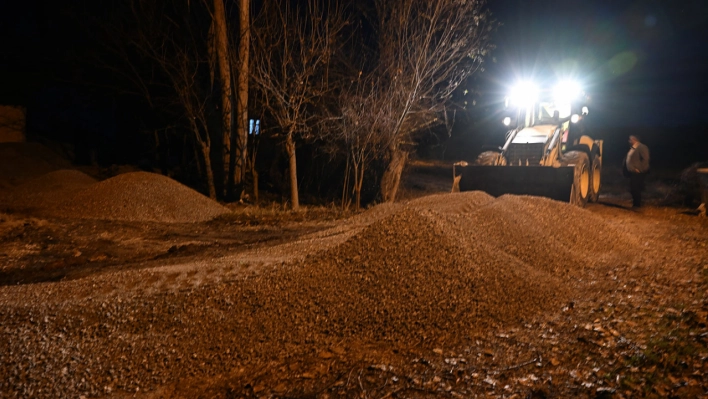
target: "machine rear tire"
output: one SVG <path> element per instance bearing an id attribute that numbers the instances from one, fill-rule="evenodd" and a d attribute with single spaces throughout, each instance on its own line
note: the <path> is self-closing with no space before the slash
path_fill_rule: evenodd
<path id="1" fill-rule="evenodd" d="M 564 159 L 564 164 L 568 166 L 574 165 L 574 177 L 571 189 L 570 203 L 577 206 L 582 207 L 586 205 L 591 195 L 591 186 L 590 163 L 587 153 L 580 151 L 572 151 L 565 154 Z"/>
<path id="2" fill-rule="evenodd" d="M 597 202 L 599 199 L 599 193 L 601 186 L 601 172 L 602 166 L 600 158 L 598 154 L 593 154 L 592 161 L 590 168 L 590 193 L 589 202 Z"/>

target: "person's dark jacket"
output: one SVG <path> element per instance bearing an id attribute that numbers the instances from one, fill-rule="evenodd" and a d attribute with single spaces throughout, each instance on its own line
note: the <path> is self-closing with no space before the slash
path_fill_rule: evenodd
<path id="1" fill-rule="evenodd" d="M 637 173 L 636 170 L 639 170 L 639 173 L 647 173 L 649 170 L 649 162 L 650 158 L 649 154 L 649 150 L 647 146 L 641 143 L 639 143 L 629 158 L 625 157 L 623 161 L 624 166 L 623 170 L 626 174 Z"/>

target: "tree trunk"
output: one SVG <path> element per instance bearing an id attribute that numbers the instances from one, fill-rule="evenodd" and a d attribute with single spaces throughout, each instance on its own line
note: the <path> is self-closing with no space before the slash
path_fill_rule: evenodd
<path id="1" fill-rule="evenodd" d="M 289 161 L 290 187 L 291 195 L 291 205 L 293 210 L 299 209 L 299 202 L 298 189 L 297 174 L 296 153 L 296 149 L 294 141 L 292 137 L 293 133 L 289 132 L 286 137 L 286 150 L 288 155 Z"/>
<path id="2" fill-rule="evenodd" d="M 205 177 L 207 182 L 209 197 L 212 199 L 216 199 L 216 190 L 215 188 L 213 171 L 211 163 L 210 154 L 210 146 L 209 146 L 202 142 L 199 143 L 199 144 L 204 162 L 204 167 Z"/>
<path id="3" fill-rule="evenodd" d="M 360 202 L 359 198 L 360 198 L 358 190 L 359 184 L 358 185 L 359 177 L 359 165 L 356 161 L 352 162 L 353 186 L 355 209 L 358 210 L 360 206 Z"/>
<path id="4" fill-rule="evenodd" d="M 208 131 L 205 132 L 206 140 L 201 139 L 199 128 L 194 118 L 189 118 L 192 130 L 195 144 L 195 153 L 201 152 L 201 157 L 203 158 L 204 164 L 203 174 L 207 184 L 209 197 L 212 199 L 216 199 L 216 191 L 213 170 L 211 160 L 211 142 L 209 138 Z M 197 155 L 197 164 L 199 169 L 199 158 Z"/>
<path id="5" fill-rule="evenodd" d="M 193 146 L 194 156 L 195 161 L 196 159 L 196 166 L 198 175 L 203 177 L 206 175 L 203 171 L 203 166 L 201 162 L 200 161 L 201 156 L 200 152 L 201 150 L 202 149 L 197 146 Z M 188 164 L 186 160 L 183 163 L 183 167 L 187 167 Z M 185 146 L 186 148 L 186 143 Z M 185 153 L 186 155 L 186 150 Z"/>
<path id="6" fill-rule="evenodd" d="M 235 151 L 234 155 L 235 159 L 233 171 L 231 171 L 237 192 L 241 193 L 245 177 L 247 160 L 247 149 L 249 121 L 248 114 L 249 65 L 250 29 L 250 0 L 240 0 L 240 15 L 239 68 L 237 87 L 237 137 L 235 141 Z M 257 198 L 257 188 L 254 188 L 254 192 Z M 254 179 L 254 184 L 257 184 L 257 179 Z M 255 173 L 255 166 L 251 171 Z"/>
<path id="7" fill-rule="evenodd" d="M 229 170 L 231 163 L 231 141 L 233 125 L 232 122 L 232 100 L 231 70 L 229 60 L 229 51 L 225 10 L 223 0 L 214 0 L 214 21 L 215 27 L 214 38 L 216 46 L 221 85 L 222 109 L 223 133 L 223 159 L 225 182 L 224 180 L 225 194 L 228 197 L 233 186 Z"/>
<path id="8" fill-rule="evenodd" d="M 254 201 L 257 202 L 259 201 L 259 177 L 258 173 L 255 168 L 254 166 L 251 170 L 252 177 L 253 183 L 253 189 Z"/>
<path id="9" fill-rule="evenodd" d="M 390 148 L 390 161 L 383 175 L 381 183 L 381 194 L 384 202 L 394 202 L 399 188 L 401 176 L 408 156 L 407 152 L 403 151 L 396 147 Z"/>
<path id="10" fill-rule="evenodd" d="M 341 204 L 342 209 L 347 209 L 349 205 L 349 196 L 348 187 L 350 176 L 349 178 L 350 170 L 350 161 L 349 157 L 347 157 L 344 175 Z"/>
<path id="11" fill-rule="evenodd" d="M 364 173 L 364 162 L 362 162 L 359 168 L 358 175 L 356 181 L 356 208 L 358 211 L 361 207 L 361 190 L 363 185 Z"/>

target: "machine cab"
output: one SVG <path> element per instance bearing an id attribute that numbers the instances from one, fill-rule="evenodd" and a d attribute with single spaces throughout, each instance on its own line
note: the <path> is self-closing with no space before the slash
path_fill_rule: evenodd
<path id="1" fill-rule="evenodd" d="M 560 146 L 560 150 L 564 151 L 567 146 L 575 145 L 584 133 L 582 123 L 584 116 L 588 114 L 587 97 L 578 84 L 571 82 L 562 82 L 551 89 L 540 90 L 534 85 L 530 83 L 522 83 L 516 86 L 505 100 L 506 116 L 502 122 L 511 128 L 504 149 L 508 150 L 515 145 L 542 146 L 546 152 L 556 146 Z M 542 162 L 540 158 L 532 161 Z"/>

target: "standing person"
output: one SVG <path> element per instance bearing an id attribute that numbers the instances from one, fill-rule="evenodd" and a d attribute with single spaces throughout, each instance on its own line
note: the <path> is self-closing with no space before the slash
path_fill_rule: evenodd
<path id="1" fill-rule="evenodd" d="M 649 170 L 649 150 L 647 146 L 641 143 L 638 135 L 630 135 L 629 138 L 630 149 L 623 162 L 623 174 L 630 179 L 630 192 L 632 196 L 633 204 L 632 208 L 637 208 L 641 207 L 641 195 L 644 188 L 645 177 Z"/>

